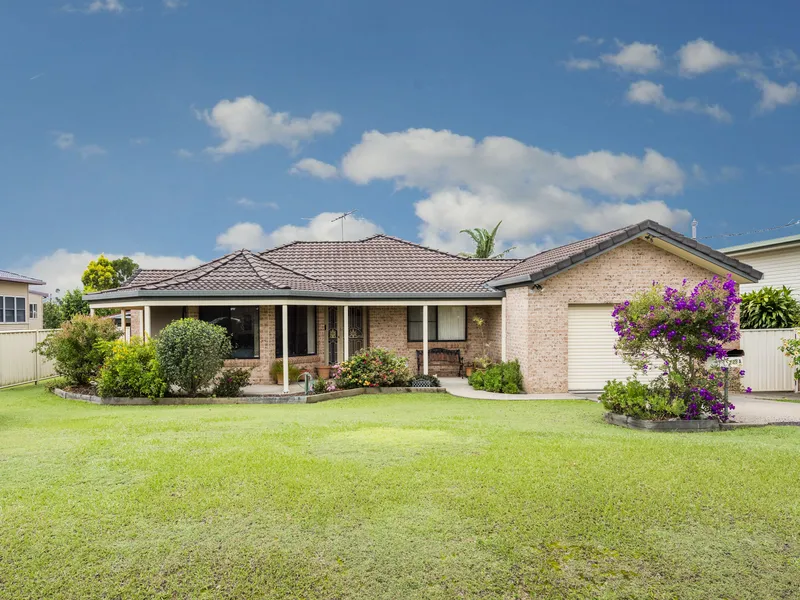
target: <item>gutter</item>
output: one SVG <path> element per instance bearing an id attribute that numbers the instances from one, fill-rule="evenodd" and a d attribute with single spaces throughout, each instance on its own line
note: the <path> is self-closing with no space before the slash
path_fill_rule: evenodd
<path id="1" fill-rule="evenodd" d="M 222 297 L 265 298 L 307 298 L 355 300 L 362 299 L 374 299 L 397 300 L 409 299 L 413 300 L 426 299 L 492 299 L 505 297 L 505 291 L 446 293 L 403 293 L 321 292 L 317 291 L 274 289 L 262 290 L 187 290 L 179 292 L 164 290 L 142 290 L 138 289 L 127 292 L 119 291 L 107 293 L 95 293 L 83 295 L 83 300 L 90 302 L 121 299 L 153 298 L 170 299 Z"/>

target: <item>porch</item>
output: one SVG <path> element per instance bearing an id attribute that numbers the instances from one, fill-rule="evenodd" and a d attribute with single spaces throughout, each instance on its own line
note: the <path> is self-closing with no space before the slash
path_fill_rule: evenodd
<path id="1" fill-rule="evenodd" d="M 147 335 L 154 338 L 168 323 L 181 318 L 198 318 L 225 327 L 231 337 L 234 353 L 225 366 L 252 368 L 253 385 L 270 385 L 275 382 L 269 371 L 276 360 L 288 355 L 283 367 L 283 393 L 289 393 L 293 388 L 288 379 L 289 363 L 317 374 L 319 367 L 337 364 L 365 347 L 383 347 L 407 358 L 411 371 L 442 376 L 458 375 L 457 364 L 431 364 L 429 357 L 432 349 L 458 350 L 466 365 L 482 355 L 505 360 L 505 299 L 496 299 L 422 301 L 365 301 L 349 303 L 295 299 L 283 302 L 267 299 L 198 300 L 191 305 L 179 300 L 150 300 L 127 306 L 116 306 L 126 318 L 130 315 L 130 336 Z M 92 303 L 92 309 L 115 307 L 110 303 Z M 418 368 L 417 351 L 423 354 Z M 479 327 L 475 316 L 484 322 Z"/>

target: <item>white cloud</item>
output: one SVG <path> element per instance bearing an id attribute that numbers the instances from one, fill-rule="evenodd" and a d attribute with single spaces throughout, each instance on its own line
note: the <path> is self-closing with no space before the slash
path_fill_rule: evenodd
<path id="1" fill-rule="evenodd" d="M 600 57 L 603 62 L 616 67 L 626 72 L 643 73 L 659 69 L 662 65 L 661 58 L 661 51 L 657 45 L 636 42 L 626 45 L 618 42 L 620 49 L 616 54 L 605 54 Z"/>
<path id="2" fill-rule="evenodd" d="M 193 152 L 183 148 L 181 148 L 177 150 L 176 149 L 175 154 L 180 158 L 187 159 L 193 157 Z"/>
<path id="3" fill-rule="evenodd" d="M 626 97 L 629 102 L 645 105 L 651 105 L 667 113 L 682 112 L 689 112 L 706 115 L 718 121 L 731 122 L 731 116 L 727 111 L 717 104 L 713 105 L 704 104 L 693 98 L 679 101 L 666 97 L 663 85 L 644 80 L 640 80 L 631 84 L 627 92 Z"/>
<path id="4" fill-rule="evenodd" d="M 313 158 L 304 158 L 293 165 L 289 172 L 292 174 L 307 174 L 322 179 L 327 179 L 334 178 L 338 175 L 338 171 L 335 166 L 318 160 Z"/>
<path id="5" fill-rule="evenodd" d="M 81 12 L 87 14 L 94 14 L 106 12 L 109 13 L 121 13 L 126 10 L 126 6 L 119 0 L 94 0 L 82 8 L 77 8 L 70 4 L 64 5 L 61 9 L 67 12 Z"/>
<path id="6" fill-rule="evenodd" d="M 762 113 L 770 112 L 781 106 L 794 104 L 800 100 L 800 87 L 796 82 L 792 82 L 782 85 L 769 79 L 767 76 L 760 72 L 742 71 L 739 78 L 752 81 L 757 88 L 761 91 L 761 98 L 757 106 L 757 110 Z"/>
<path id="7" fill-rule="evenodd" d="M 188 5 L 188 0 L 163 0 L 164 7 L 168 10 L 176 10 L 187 5 Z"/>
<path id="8" fill-rule="evenodd" d="M 93 156 L 107 154 L 106 150 L 100 146 L 95 144 L 80 145 L 76 143 L 76 139 L 74 134 L 67 132 L 54 132 L 55 137 L 54 145 L 64 151 L 70 151 L 78 153 L 84 159 Z"/>
<path id="9" fill-rule="evenodd" d="M 217 248 L 230 251 L 242 248 L 248 248 L 252 250 L 261 250 L 298 240 L 313 241 L 342 240 L 342 226 L 340 221 L 332 221 L 342 213 L 325 212 L 317 215 L 304 226 L 284 225 L 270 232 L 265 232 L 261 225 L 251 222 L 243 222 L 235 224 L 219 235 L 216 240 Z M 381 227 L 367 219 L 351 216 L 345 220 L 344 229 L 345 240 L 361 239 L 382 232 Z"/>
<path id="10" fill-rule="evenodd" d="M 235 204 L 241 207 L 251 209 L 265 208 L 269 208 L 275 210 L 279 210 L 279 205 L 274 202 L 257 202 L 245 197 L 243 197 L 236 200 Z"/>
<path id="11" fill-rule="evenodd" d="M 575 40 L 576 43 L 581 44 L 588 44 L 601 45 L 605 42 L 603 38 L 593 38 L 587 35 L 579 35 Z"/>
<path id="12" fill-rule="evenodd" d="M 310 140 L 318 135 L 331 133 L 336 130 L 342 120 L 339 114 L 332 112 L 314 112 L 309 118 L 293 117 L 287 112 L 273 112 L 270 107 L 251 96 L 231 100 L 222 100 L 209 111 L 196 111 L 197 117 L 212 127 L 223 141 L 219 146 L 206 148 L 206 151 L 219 156 L 255 150 L 264 145 L 281 145 L 291 149 L 296 149 L 300 142 Z"/>
<path id="13" fill-rule="evenodd" d="M 563 62 L 565 67 L 570 70 L 577 70 L 582 71 L 600 68 L 600 63 L 598 60 L 581 58 L 571 58 Z"/>
<path id="14" fill-rule="evenodd" d="M 530 244 L 535 236 L 538 244 L 541 235 L 565 235 L 577 229 L 587 232 L 599 231 L 608 224 L 623 225 L 649 216 L 668 226 L 680 225 L 688 219 L 687 211 L 670 209 L 664 202 L 638 199 L 651 194 L 673 194 L 683 190 L 685 175 L 676 162 L 649 148 L 641 157 L 601 151 L 570 157 L 548 151 L 505 137 L 487 137 L 480 141 L 448 131 L 412 129 L 395 133 L 368 132 L 342 159 L 342 175 L 363 185 L 376 180 L 392 180 L 398 188 L 418 188 L 428 195 L 415 203 L 416 214 L 422 221 L 420 236 L 424 244 L 459 251 L 469 247 L 469 240 L 458 233 L 461 228 L 494 226 L 499 219 L 504 219 L 501 235 L 507 240 Z"/>
<path id="15" fill-rule="evenodd" d="M 677 55 L 679 62 L 679 71 L 682 76 L 690 77 L 726 67 L 742 64 L 743 58 L 736 54 L 721 49 L 712 42 L 700 38 L 687 43 L 678 50 Z"/>
<path id="16" fill-rule="evenodd" d="M 52 293 L 57 289 L 61 289 L 61 294 L 67 290 L 82 287 L 81 278 L 83 272 L 90 261 L 96 259 L 100 252 L 90 252 L 85 250 L 80 252 L 70 252 L 65 249 L 59 249 L 49 255 L 44 256 L 19 266 L 19 271 L 46 281 L 48 285 L 37 288 Z M 138 252 L 127 255 L 144 268 L 167 268 L 182 269 L 194 267 L 202 263 L 200 259 L 193 255 L 184 257 L 176 256 L 156 256 Z M 124 254 L 105 253 L 106 257 L 112 260 L 122 257 Z"/>

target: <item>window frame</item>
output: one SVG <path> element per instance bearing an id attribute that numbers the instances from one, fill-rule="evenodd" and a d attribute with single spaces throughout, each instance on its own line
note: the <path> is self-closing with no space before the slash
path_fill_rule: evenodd
<path id="1" fill-rule="evenodd" d="M 31 303 L 29 303 L 29 320 L 38 319 L 38 304 L 35 302 Z"/>
<path id="2" fill-rule="evenodd" d="M 309 353 L 301 354 L 293 353 L 291 349 L 291 334 L 290 338 L 289 358 L 315 356 L 319 354 L 318 326 L 318 313 L 316 305 L 288 305 L 289 311 L 296 311 L 301 308 L 309 309 L 313 309 L 313 329 L 314 351 Z M 275 310 L 275 357 L 280 360 L 282 356 L 282 305 L 276 305 Z M 291 325 L 292 319 L 290 314 L 289 322 Z"/>
<path id="3" fill-rule="evenodd" d="M 444 343 L 457 342 L 466 342 L 468 338 L 467 332 L 468 328 L 468 313 L 466 305 L 454 305 L 464 309 L 464 329 L 462 338 L 456 339 L 441 340 L 439 333 L 438 305 L 428 305 L 429 335 L 428 342 L 440 342 Z M 411 330 L 410 324 L 412 323 L 410 318 L 411 309 L 419 308 L 422 313 L 422 306 L 407 306 L 407 343 L 418 343 L 423 342 L 423 338 L 417 339 L 412 339 L 410 334 Z M 431 321 L 435 321 L 434 333 L 435 337 L 431 337 Z M 422 320 L 416 321 L 415 319 L 414 323 L 422 323 Z M 434 316 L 431 320 L 431 311 L 433 311 Z"/>
<path id="4" fill-rule="evenodd" d="M 28 323 L 27 313 L 25 310 L 25 305 L 28 301 L 28 298 L 24 296 L 4 296 L 0 296 L 0 323 L 7 324 Z M 6 307 L 5 304 L 8 299 L 12 299 L 13 320 L 7 320 L 5 316 Z M 21 320 L 17 319 L 19 309 L 18 306 L 20 299 L 22 302 L 22 309 L 23 319 Z"/>

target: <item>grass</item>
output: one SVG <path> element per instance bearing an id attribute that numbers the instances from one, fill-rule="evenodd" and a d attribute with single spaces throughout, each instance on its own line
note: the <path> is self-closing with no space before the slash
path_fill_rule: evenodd
<path id="1" fill-rule="evenodd" d="M 776 397 L 769 397 L 764 399 L 780 402 L 792 403 L 796 403 L 800 404 L 800 398 L 792 397 L 782 397 L 784 398 Z"/>
<path id="2" fill-rule="evenodd" d="M 800 429 L 788 426 L 702 434 L 662 434 L 631 431 L 603 424 L 601 406 L 586 402 L 479 402 L 440 394 L 354 397 L 315 405 L 276 406 L 108 407 L 61 400 L 34 386 L 0 391 L 0 598 L 615 598 L 796 598 L 800 565 Z"/>

